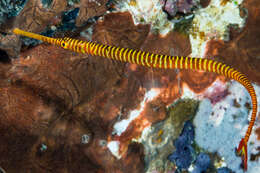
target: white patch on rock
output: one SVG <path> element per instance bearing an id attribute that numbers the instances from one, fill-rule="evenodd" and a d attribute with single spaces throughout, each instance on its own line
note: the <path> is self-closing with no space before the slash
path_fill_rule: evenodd
<path id="1" fill-rule="evenodd" d="M 134 21 L 135 25 L 140 23 L 145 24 L 151 24 L 151 27 L 152 31 L 158 30 L 160 34 L 164 35 L 168 33 L 169 31 L 173 29 L 174 25 L 174 24 L 167 19 L 167 14 L 162 10 L 163 8 L 163 4 L 159 2 L 161 1 L 159 0 L 134 0 L 136 1 L 131 0 L 127 0 L 120 4 L 120 11 L 128 11 L 132 14 Z"/>
<path id="2" fill-rule="evenodd" d="M 192 34 L 190 34 L 190 39 L 192 47 L 192 56 L 197 56 L 202 57 L 204 56 L 206 43 L 211 39 L 214 39 L 229 40 L 228 29 L 228 25 L 232 24 L 236 24 L 241 28 L 243 27 L 245 23 L 245 19 L 241 18 L 240 15 L 239 5 L 244 1 L 242 0 L 237 0 L 237 5 L 233 2 L 227 2 L 226 5 L 220 5 L 221 0 L 211 0 L 210 4 L 206 8 L 202 8 L 195 12 L 195 16 L 192 22 L 193 27 L 193 30 L 191 30 Z M 202 38 L 200 37 L 200 33 L 204 33 Z"/>
<path id="3" fill-rule="evenodd" d="M 150 89 L 145 95 L 143 100 L 140 104 L 140 109 L 136 109 L 130 112 L 129 117 L 128 119 L 124 119 L 120 121 L 115 123 L 114 125 L 114 129 L 112 133 L 117 135 L 119 136 L 126 130 L 128 126 L 132 121 L 138 117 L 143 110 L 145 106 L 145 103 L 154 99 L 160 92 L 160 90 L 155 88 Z"/>
<path id="4" fill-rule="evenodd" d="M 118 141 L 110 141 L 107 145 L 108 148 L 113 155 L 118 159 L 122 158 L 121 157 L 120 153 L 119 155 L 120 142 Z"/>

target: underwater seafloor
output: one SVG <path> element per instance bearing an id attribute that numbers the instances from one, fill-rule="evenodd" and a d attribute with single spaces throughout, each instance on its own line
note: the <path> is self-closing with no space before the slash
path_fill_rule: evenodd
<path id="1" fill-rule="evenodd" d="M 251 113 L 251 99 L 245 88 L 237 82 L 212 73 L 194 71 L 153 69 L 73 52 L 31 39 L 11 34 L 14 27 L 52 37 L 69 37 L 128 48 L 139 49 L 155 53 L 184 56 L 207 57 L 230 65 L 245 74 L 253 84 L 260 101 L 260 0 L 20 0 L 0 0 L 0 173 L 9 173 L 153 173 L 243 173 L 242 161 L 235 151 L 248 126 Z M 257 118 L 248 146 L 248 173 L 260 173 L 260 123 Z"/>

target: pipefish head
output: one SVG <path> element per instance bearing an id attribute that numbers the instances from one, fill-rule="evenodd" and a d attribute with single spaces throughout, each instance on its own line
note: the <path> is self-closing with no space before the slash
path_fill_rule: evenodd
<path id="1" fill-rule="evenodd" d="M 59 44 L 62 48 L 67 49 L 69 49 L 69 38 L 68 38 L 64 37 L 66 38 L 60 39 L 60 44 Z"/>

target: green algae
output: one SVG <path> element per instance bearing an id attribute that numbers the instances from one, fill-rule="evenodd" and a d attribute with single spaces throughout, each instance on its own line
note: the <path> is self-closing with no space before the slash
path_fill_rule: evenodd
<path id="1" fill-rule="evenodd" d="M 181 99 L 183 100 L 178 100 L 178 101 L 168 108 L 168 114 L 169 118 L 165 121 L 169 121 L 168 123 L 174 124 L 175 132 L 175 136 L 178 137 L 182 130 L 185 122 L 189 120 L 192 120 L 196 114 L 199 105 L 199 101 L 198 101 L 191 99 Z"/>

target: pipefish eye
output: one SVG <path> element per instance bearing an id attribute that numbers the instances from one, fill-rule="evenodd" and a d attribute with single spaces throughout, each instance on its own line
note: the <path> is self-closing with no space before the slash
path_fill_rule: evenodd
<path id="1" fill-rule="evenodd" d="M 66 46 L 65 42 L 62 42 L 61 45 L 63 47 L 65 47 Z"/>

